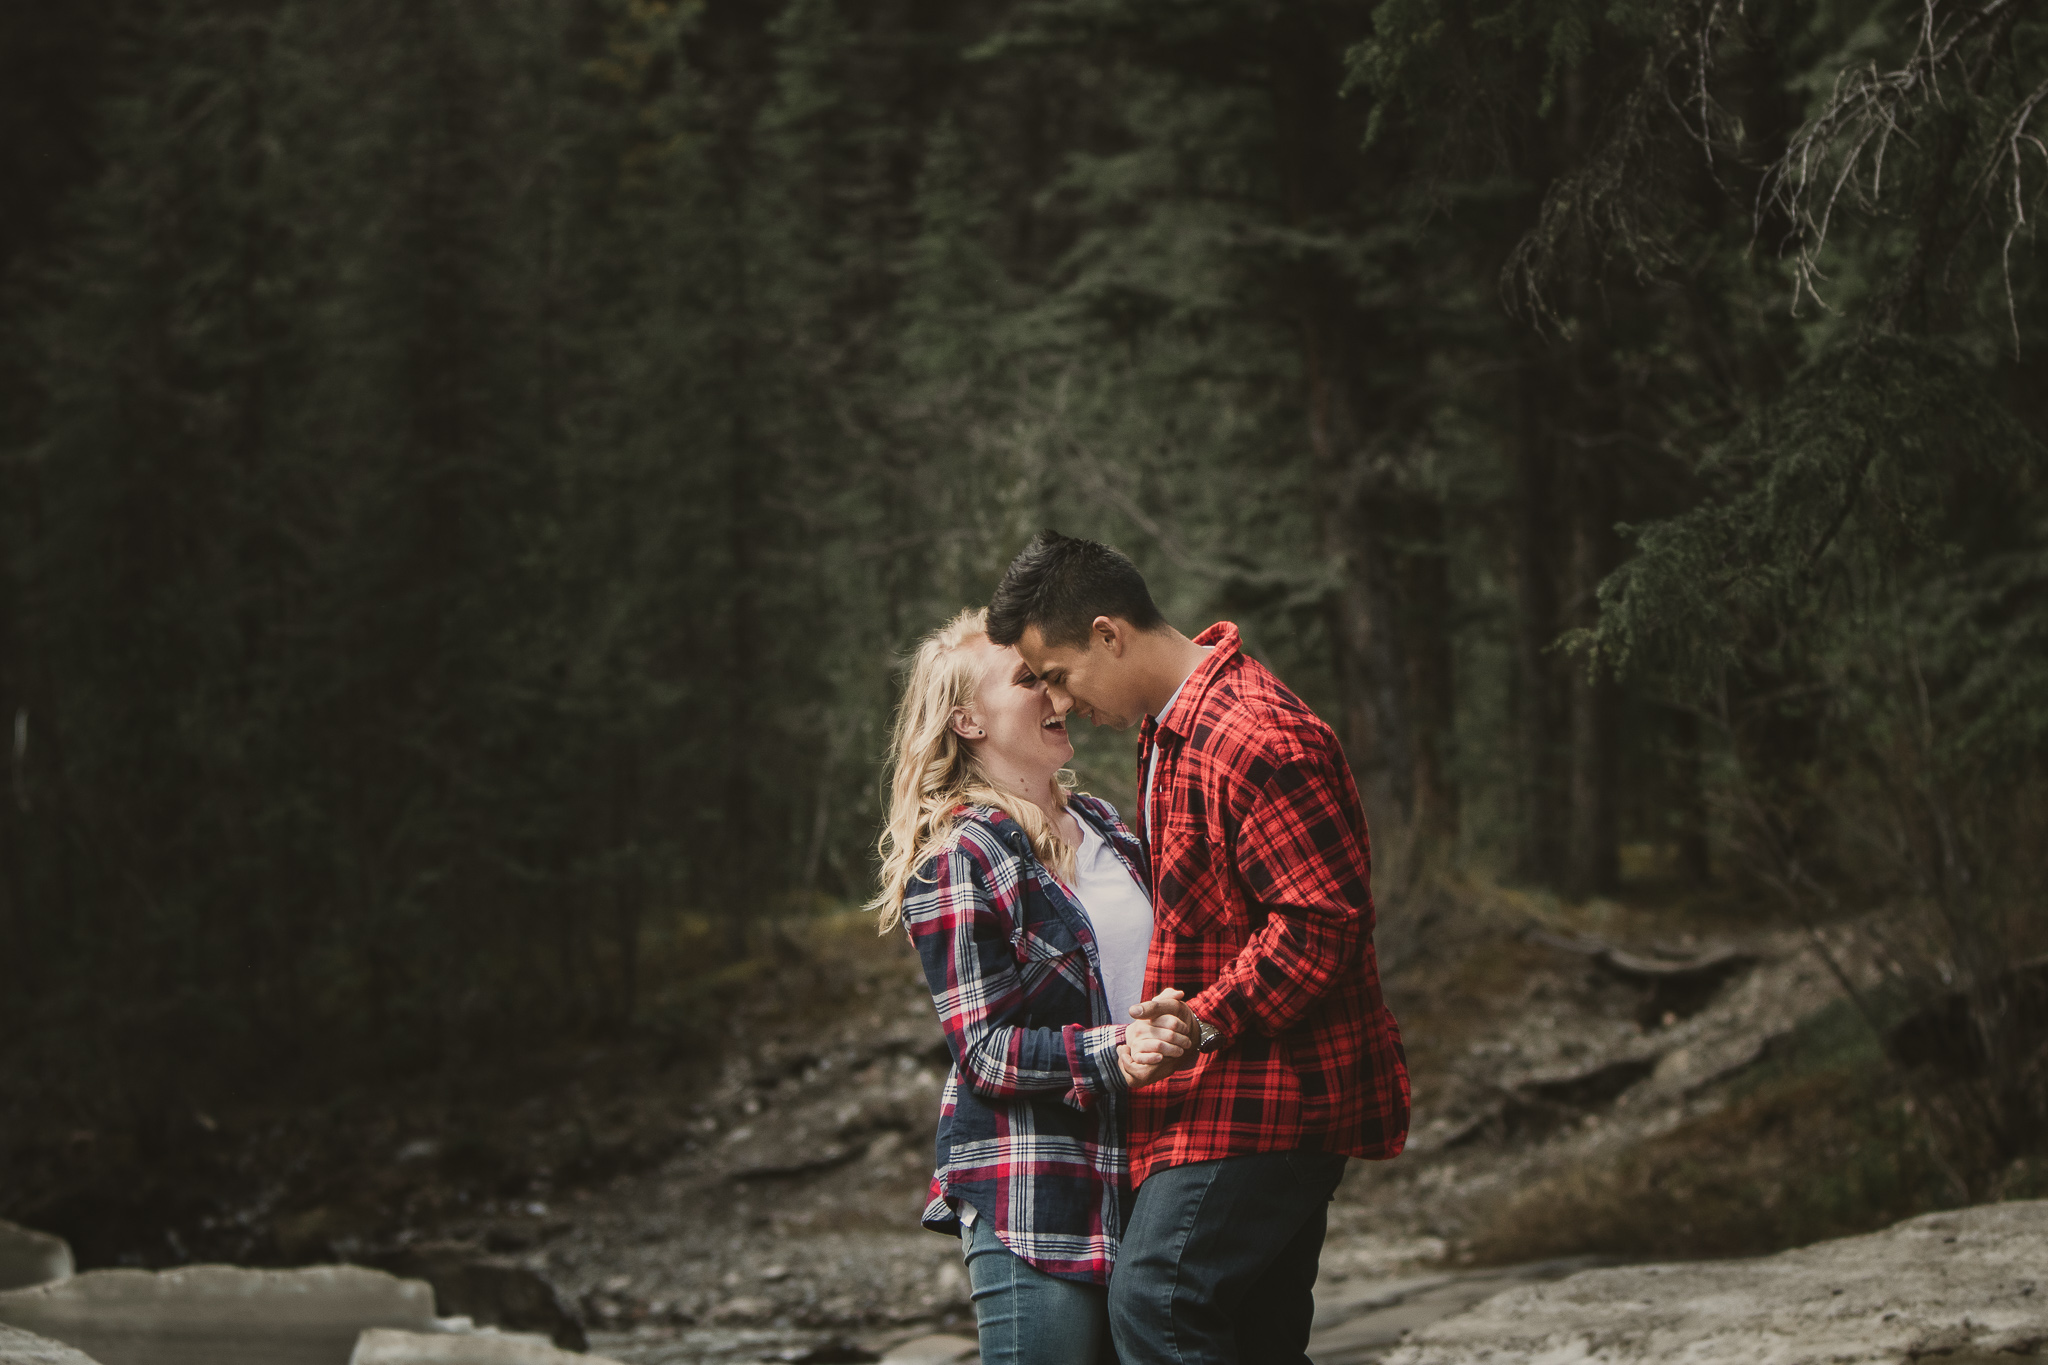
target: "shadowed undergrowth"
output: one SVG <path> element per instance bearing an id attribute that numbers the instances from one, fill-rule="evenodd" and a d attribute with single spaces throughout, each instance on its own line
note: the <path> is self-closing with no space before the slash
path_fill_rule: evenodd
<path id="1" fill-rule="evenodd" d="M 1886 1062 L 1871 1031 L 1846 1002 L 1839 1002 L 1809 1019 L 1764 1062 L 1733 1085 L 1726 1106 L 1618 1153 L 1586 1160 L 1515 1195 L 1473 1236 L 1468 1253 L 1476 1263 L 1496 1264 L 1588 1253 L 1655 1259 L 1753 1255 L 1874 1230 L 1918 1214 L 1969 1202 L 1929 1136 L 1926 1102 Z M 1997 1198 L 2048 1196 L 2048 1164 L 2038 1155 L 2012 1163 L 2000 1179 Z"/>

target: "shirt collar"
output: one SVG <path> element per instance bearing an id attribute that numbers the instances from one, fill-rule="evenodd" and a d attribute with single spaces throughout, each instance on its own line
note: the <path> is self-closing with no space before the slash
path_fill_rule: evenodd
<path id="1" fill-rule="evenodd" d="M 1216 677 L 1240 651 L 1240 633 L 1233 623 L 1225 621 L 1214 624 L 1195 637 L 1193 644 L 1213 647 L 1204 659 L 1183 682 L 1157 718 L 1148 718 L 1145 738 L 1159 730 L 1164 730 L 1185 738 L 1192 733 L 1195 717 L 1200 714 L 1206 694 Z"/>

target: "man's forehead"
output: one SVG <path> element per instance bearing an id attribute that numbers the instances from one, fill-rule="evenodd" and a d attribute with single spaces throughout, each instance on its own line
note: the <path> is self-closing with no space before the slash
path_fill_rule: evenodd
<path id="1" fill-rule="evenodd" d="M 1048 667 L 1064 667 L 1070 662 L 1081 657 L 1084 651 L 1068 646 L 1048 646 L 1038 625 L 1034 623 L 1026 626 L 1018 643 L 1018 650 L 1041 671 Z"/>

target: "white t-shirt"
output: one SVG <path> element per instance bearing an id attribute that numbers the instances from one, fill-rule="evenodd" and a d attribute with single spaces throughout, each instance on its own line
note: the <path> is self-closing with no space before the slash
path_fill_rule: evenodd
<path id="1" fill-rule="evenodd" d="M 1153 782 L 1157 769 L 1160 747 L 1155 738 L 1147 769 L 1145 785 L 1141 798 L 1141 813 L 1146 836 L 1149 842 L 1151 833 L 1152 811 L 1151 805 Z M 1155 728 L 1171 710 L 1188 679 L 1184 678 L 1154 718 Z M 1213 652 L 1214 646 L 1202 646 L 1205 652 Z"/>
<path id="2" fill-rule="evenodd" d="M 1096 939 L 1111 1023 L 1129 1023 L 1129 1009 L 1143 999 L 1145 968 L 1153 926 L 1152 908 L 1148 893 L 1088 820 L 1075 816 L 1083 835 L 1076 853 L 1075 894 L 1089 920 Z"/>

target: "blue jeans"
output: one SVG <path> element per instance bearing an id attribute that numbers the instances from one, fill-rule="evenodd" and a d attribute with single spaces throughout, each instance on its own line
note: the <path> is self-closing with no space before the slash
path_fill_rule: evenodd
<path id="1" fill-rule="evenodd" d="M 1110 1337 L 1105 1287 L 1057 1278 L 1027 1264 L 1001 1243 L 989 1218 L 983 1216 L 962 1233 L 983 1365 L 1116 1365 Z"/>
<path id="2" fill-rule="evenodd" d="M 1110 1287 L 1110 1312 L 1116 1349 L 1124 1365 L 1309 1365 L 1305 1350 L 1314 1311 L 1313 1289 L 1326 1228 L 1327 1207 L 1344 1172 L 1344 1156 L 1303 1151 L 1231 1157 L 1154 1170 L 1138 1189 Z"/>

